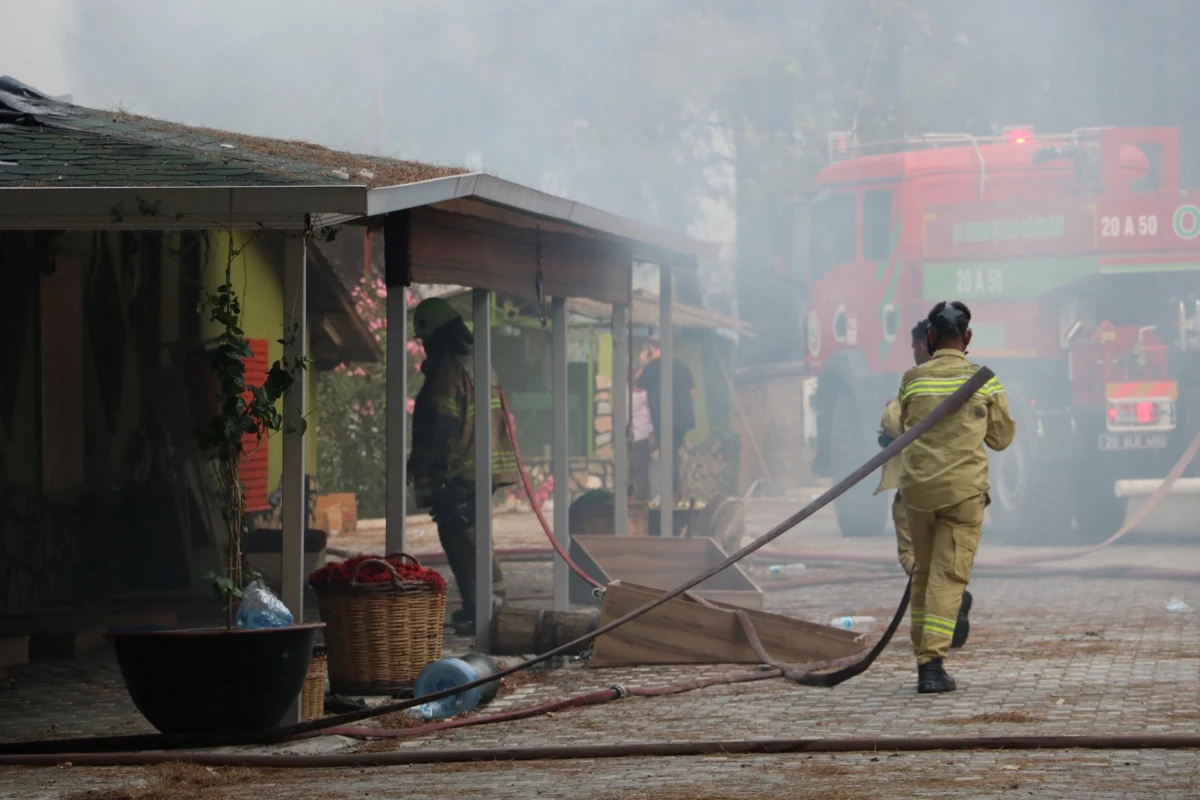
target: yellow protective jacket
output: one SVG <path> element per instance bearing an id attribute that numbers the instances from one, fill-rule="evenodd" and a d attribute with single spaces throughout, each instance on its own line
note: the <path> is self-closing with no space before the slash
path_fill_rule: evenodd
<path id="1" fill-rule="evenodd" d="M 886 406 L 881 421 L 881 427 L 884 434 L 893 439 L 898 438 L 903 432 L 900 412 L 901 408 L 900 403 L 896 398 L 890 398 Z M 901 455 L 897 455 L 885 463 L 881 471 L 881 478 L 875 494 L 899 488 L 902 465 Z"/>
<path id="2" fill-rule="evenodd" d="M 472 484 L 475 479 L 475 453 L 473 356 L 462 355 L 423 364 L 426 379 L 414 402 L 412 449 L 408 463 L 409 474 L 412 479 L 417 507 L 427 508 L 435 491 L 454 478 L 460 478 Z M 505 423 L 496 373 L 491 370 L 492 491 L 518 482 L 515 450 Z"/>
<path id="3" fill-rule="evenodd" d="M 1015 424 L 1010 414 L 1004 387 L 993 377 L 957 410 L 937 424 L 903 451 L 899 489 L 906 505 L 919 510 L 934 511 L 952 506 L 989 491 L 987 447 L 999 451 L 1008 447 L 1015 435 Z M 902 428 L 908 430 L 974 375 L 980 368 L 968 361 L 963 353 L 955 350 L 939 350 L 926 363 L 909 370 L 903 377 L 899 393 Z"/>

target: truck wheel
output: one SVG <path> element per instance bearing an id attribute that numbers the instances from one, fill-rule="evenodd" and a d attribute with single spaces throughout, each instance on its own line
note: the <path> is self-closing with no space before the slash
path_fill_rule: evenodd
<path id="1" fill-rule="evenodd" d="M 1018 419 L 1018 436 L 1005 451 L 992 455 L 990 468 L 991 504 L 988 508 L 992 530 L 1003 543 L 1017 545 L 1051 545 L 1064 543 L 1071 535 L 1070 525 L 1074 509 L 1073 495 L 1068 482 L 1062 479 L 1060 466 L 1036 460 L 1021 437 L 1030 435 Z"/>
<path id="2" fill-rule="evenodd" d="M 830 425 L 831 465 L 834 482 L 842 480 L 869 458 L 877 447 L 876 427 L 865 423 L 858 413 L 857 403 L 851 392 L 841 392 L 832 403 Z M 885 531 L 888 513 L 888 494 L 873 495 L 875 482 L 879 479 L 874 475 L 864 479 L 835 501 L 835 514 L 841 534 L 846 537 L 881 536 Z"/>
<path id="3" fill-rule="evenodd" d="M 1112 479 L 1100 481 L 1077 479 L 1075 489 L 1075 520 L 1076 524 L 1075 539 L 1080 544 L 1095 544 L 1105 540 L 1117 532 L 1124 523 L 1127 515 L 1128 501 L 1115 495 Z"/>

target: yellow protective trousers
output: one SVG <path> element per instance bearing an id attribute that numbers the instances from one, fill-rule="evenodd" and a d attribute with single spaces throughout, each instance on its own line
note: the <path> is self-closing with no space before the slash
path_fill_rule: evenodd
<path id="1" fill-rule="evenodd" d="M 952 506 L 934 511 L 925 511 L 906 506 L 907 518 L 915 558 L 912 574 L 911 615 L 911 637 L 918 664 L 945 658 L 949 651 L 964 591 L 969 582 L 980 538 L 987 500 L 986 494 L 980 494 Z"/>

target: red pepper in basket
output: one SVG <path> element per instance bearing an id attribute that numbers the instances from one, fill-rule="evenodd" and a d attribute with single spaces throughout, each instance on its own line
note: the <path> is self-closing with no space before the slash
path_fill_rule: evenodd
<path id="1" fill-rule="evenodd" d="M 309 583 L 313 586 L 348 584 L 355 580 L 355 574 L 357 570 L 357 582 L 366 584 L 387 583 L 392 582 L 392 572 L 380 563 L 363 563 L 384 561 L 391 566 L 400 580 L 427 583 L 436 593 L 444 592 L 446 586 L 444 578 L 434 569 L 423 567 L 410 559 L 397 556 L 359 555 L 341 562 L 330 563 L 312 573 L 309 577 Z"/>

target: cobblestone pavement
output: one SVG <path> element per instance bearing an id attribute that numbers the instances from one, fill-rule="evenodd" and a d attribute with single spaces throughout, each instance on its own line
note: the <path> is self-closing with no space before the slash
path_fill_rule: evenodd
<path id="1" fill-rule="evenodd" d="M 1179 598 L 1200 609 L 1200 594 L 1193 583 L 1065 577 L 977 579 L 970 643 L 948 663 L 961 688 L 955 695 L 917 697 L 913 662 L 902 633 L 868 673 L 833 690 L 797 687 L 780 680 L 712 688 L 664 698 L 634 698 L 513 723 L 486 725 L 358 747 L 377 749 L 498 747 L 724 739 L 1073 734 L 1200 733 L 1200 613 L 1172 613 L 1166 604 Z M 650 758 L 565 762 L 493 763 L 318 772 L 56 769 L 0 772 L 0 798 L 59 798 L 103 786 L 122 790 L 92 800 L 153 800 L 169 796 L 344 797 L 386 796 L 477 797 L 638 797 L 659 800 L 762 796 L 768 792 L 830 800 L 915 797 L 1007 797 L 1184 798 L 1200 796 L 1200 751 L 1081 752 L 971 752 Z M 102 652 L 75 663 L 32 665 L 13 672 L 18 688 L 0 694 L 0 739 L 146 731 L 125 695 L 110 654 Z M 726 667 L 594 670 L 579 664 L 529 677 L 505 691 L 487 712 L 521 708 L 611 685 L 660 685 L 746 669 Z M 822 586 L 767 594 L 767 609 L 818 622 L 843 613 L 889 618 L 904 584 L 894 572 L 873 583 Z M 1194 533 L 1159 533 L 1129 539 L 1111 549 L 1114 560 L 1125 554 L 1160 567 L 1197 564 Z M 514 564 L 507 570 L 515 591 L 544 591 L 549 571 L 546 564 Z M 854 545 L 887 553 L 889 541 L 857 540 Z"/>

